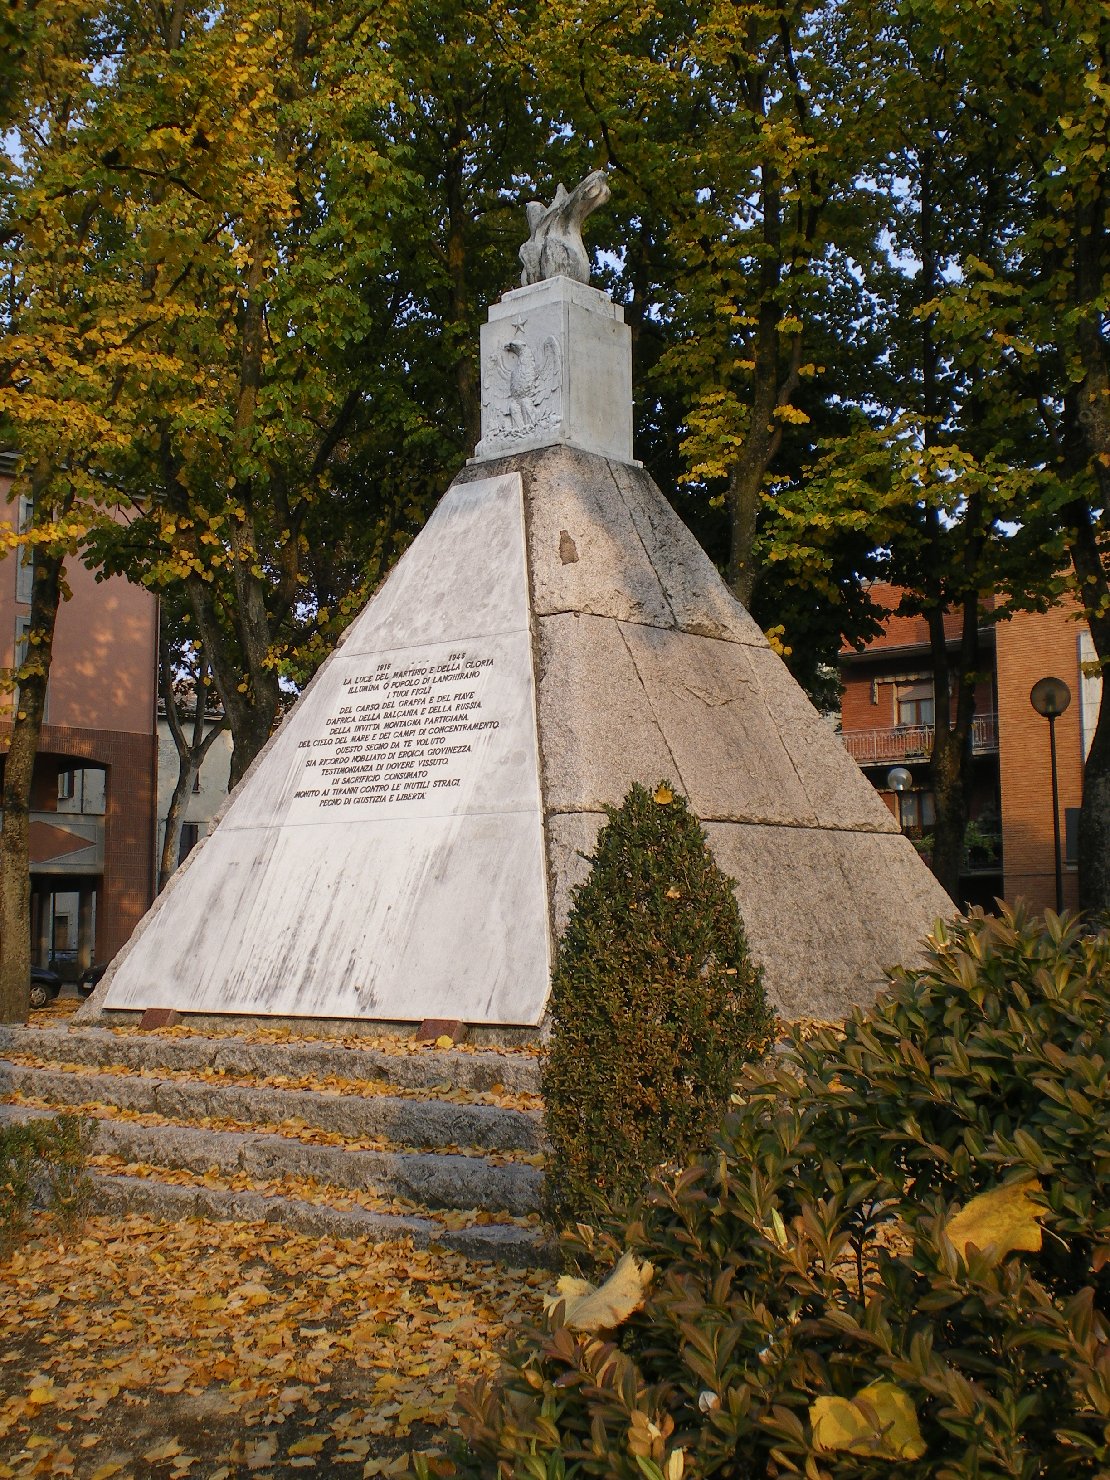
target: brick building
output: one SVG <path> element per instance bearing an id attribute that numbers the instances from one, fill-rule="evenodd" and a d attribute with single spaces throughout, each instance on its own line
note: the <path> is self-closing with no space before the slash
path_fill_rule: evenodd
<path id="1" fill-rule="evenodd" d="M 65 570 L 72 595 L 59 610 L 41 745 L 34 776 L 30 833 L 32 897 L 32 959 L 72 978 L 93 961 L 110 961 L 153 900 L 157 750 L 156 725 L 157 601 L 152 595 L 118 577 L 100 582 L 77 561 Z M 31 565 L 18 554 L 0 559 L 0 667 L 15 667 L 29 622 Z M 30 516 L 25 501 L 11 498 L 14 459 L 0 455 L 0 503 L 11 523 Z M 12 699 L 0 695 L 0 752 L 6 750 Z"/>
<path id="2" fill-rule="evenodd" d="M 1064 680 L 1071 692 L 1071 705 L 1056 722 L 1057 761 L 1064 870 L 1064 903 L 1073 909 L 1077 905 L 1076 841 L 1084 759 L 1097 721 L 1102 681 L 1082 671 L 1095 657 L 1088 630 L 1077 620 L 1074 603 L 1062 602 L 1046 613 L 1026 613 L 980 629 L 983 673 L 976 687 L 973 732 L 973 790 L 961 903 L 990 905 L 994 898 L 1027 899 L 1037 910 L 1055 906 L 1055 877 L 1048 722 L 1032 708 L 1029 695 L 1034 683 L 1047 675 Z M 933 734 L 934 701 L 925 618 L 890 616 L 880 637 L 859 653 L 847 648 L 840 655 L 842 687 L 841 728 L 843 742 L 910 835 L 926 853 L 936 810 L 927 769 Z M 888 613 L 898 604 L 898 591 L 876 583 L 871 598 Z M 904 767 L 912 777 L 909 788 L 897 794 L 889 783 L 890 771 Z M 958 643 L 959 618 L 946 618 L 946 633 L 954 649 Z"/>

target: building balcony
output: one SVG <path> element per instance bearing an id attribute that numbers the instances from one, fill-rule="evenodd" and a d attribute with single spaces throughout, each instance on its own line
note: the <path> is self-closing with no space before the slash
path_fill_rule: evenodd
<path id="1" fill-rule="evenodd" d="M 887 764 L 927 758 L 932 750 L 934 731 L 933 726 L 901 726 L 891 728 L 842 731 L 840 737 L 849 754 L 862 766 Z M 975 715 L 972 724 L 972 747 L 975 754 L 997 752 L 997 714 Z"/>
<path id="2" fill-rule="evenodd" d="M 1003 866 L 1002 839 L 1000 833 L 986 832 L 973 823 L 969 827 L 969 839 L 965 844 L 961 875 L 967 876 L 1000 874 Z M 902 831 L 912 842 L 926 864 L 932 865 L 933 833 L 922 833 L 921 829 L 907 829 Z"/>

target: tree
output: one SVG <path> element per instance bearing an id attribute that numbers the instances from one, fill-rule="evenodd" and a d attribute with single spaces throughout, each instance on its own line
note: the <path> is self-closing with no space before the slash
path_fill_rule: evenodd
<path id="1" fill-rule="evenodd" d="M 0 836 L 0 1020 L 17 1022 L 27 1017 L 30 966 L 28 831 L 32 775 L 41 732 L 56 616 L 65 592 L 64 565 L 86 545 L 91 529 L 110 512 L 114 495 L 90 472 L 95 457 L 108 455 L 129 433 L 115 390 L 133 362 L 126 326 L 117 319 L 110 284 L 118 263 L 128 255 L 127 233 L 116 211 L 93 212 L 64 188 L 94 106 L 96 69 L 108 66 L 119 36 L 110 24 L 92 25 L 79 7 L 43 0 L 20 18 L 24 47 L 19 106 L 5 140 L 2 246 L 10 285 L 3 307 L 5 337 L 0 347 L 0 424 L 6 441 L 22 453 L 21 485 L 31 496 L 33 515 L 25 529 L 7 531 L 8 548 L 22 547 L 33 562 L 32 596 L 26 651 L 5 678 L 15 696 L 3 786 L 4 827 Z"/>
<path id="2" fill-rule="evenodd" d="M 856 428 L 825 442 L 819 459 L 796 485 L 781 492 L 769 527 L 770 559 L 791 572 L 796 583 L 820 578 L 829 597 L 846 531 L 860 534 L 872 552 L 856 572 L 881 576 L 904 590 L 899 611 L 924 616 L 929 628 L 935 722 L 929 770 L 938 808 L 932 867 L 957 903 L 971 788 L 974 691 L 981 672 L 980 629 L 1020 608 L 1042 608 L 1060 593 L 1064 548 L 1056 533 L 1056 483 L 1044 466 L 1049 448 L 1032 401 L 1000 393 L 1017 360 L 1013 295 L 999 290 L 1013 251 L 1015 222 L 1008 195 L 1014 184 L 1004 165 L 989 95 L 993 79 L 965 67 L 957 42 L 933 12 L 899 4 L 880 29 L 870 11 L 857 13 L 861 48 L 870 51 L 872 82 L 883 94 L 868 173 L 884 206 L 870 250 L 857 264 L 882 347 L 855 388 Z M 951 615 L 957 618 L 958 637 L 951 642 Z"/>
<path id="3" fill-rule="evenodd" d="M 682 422 L 648 428 L 654 443 L 680 441 L 687 476 L 720 500 L 728 511 L 727 581 L 748 606 L 758 585 L 757 527 L 771 472 L 789 434 L 809 421 L 798 400 L 819 369 L 813 353 L 824 261 L 834 221 L 843 229 L 854 184 L 850 161 L 866 125 L 848 126 L 851 60 L 843 57 L 835 10 L 822 4 L 724 5 L 715 0 L 643 11 L 616 28 L 607 10 L 586 1 L 547 13 L 543 51 L 535 63 L 552 111 L 599 149 L 626 195 L 623 259 L 617 273 L 618 291 L 628 302 L 638 360 L 645 346 L 658 410 Z"/>
<path id="4" fill-rule="evenodd" d="M 1107 213 L 1110 188 L 1110 21 L 1104 7 L 1082 0 L 1072 0 L 1057 14 L 1030 8 L 1015 32 L 995 14 L 979 29 L 965 6 L 948 3 L 940 12 L 965 46 L 967 66 L 988 54 L 992 59 L 998 143 L 1007 165 L 1015 243 L 1002 288 L 1021 294 L 1022 357 L 1013 392 L 1035 402 L 1051 447 L 1047 463 L 1059 480 L 1060 517 L 1073 567 L 1076 589 L 1104 674 L 1110 661 L 1110 354 L 1106 305 L 1110 268 Z M 1080 902 L 1096 913 L 1110 909 L 1110 706 L 1104 697 L 1086 765 L 1079 835 Z M 992 329 L 1007 306 L 997 293 L 986 301 Z"/>
<path id="5" fill-rule="evenodd" d="M 510 143 L 523 148 L 529 135 L 522 101 L 504 66 L 494 66 L 497 7 L 477 18 L 373 8 L 356 0 L 341 8 L 305 1 L 284 21 L 279 7 L 224 6 L 214 20 L 198 7 L 169 48 L 160 35 L 146 38 L 124 59 L 95 147 L 139 221 L 145 290 L 158 315 L 159 363 L 129 393 L 148 410 L 147 424 L 111 473 L 134 501 L 127 529 L 107 534 L 96 553 L 109 565 L 162 590 L 183 585 L 234 737 L 233 783 L 265 742 L 280 707 L 282 675 L 301 683 L 428 513 L 479 414 L 474 350 L 480 301 L 474 285 L 488 275 L 508 210 L 496 168 Z M 172 56 L 173 89 L 165 89 L 167 56 Z"/>
<path id="6" fill-rule="evenodd" d="M 207 754 L 227 728 L 226 716 L 211 702 L 214 698 L 210 687 L 209 664 L 202 645 L 192 638 L 181 618 L 164 598 L 160 608 L 159 691 L 161 704 L 178 758 L 178 771 L 165 819 L 158 878 L 159 892 L 178 866 L 182 829 L 189 800 Z"/>
<path id="7" fill-rule="evenodd" d="M 914 56 L 918 71 L 923 57 L 953 103 L 939 114 L 967 121 L 981 140 L 978 166 L 959 181 L 965 195 L 979 198 L 981 219 L 993 222 L 986 251 L 969 240 L 958 258 L 959 269 L 923 304 L 924 320 L 956 347 L 955 361 L 970 380 L 980 445 L 989 437 L 998 455 L 1037 475 L 1039 515 L 1051 517 L 1071 559 L 1074 584 L 1102 664 L 1110 658 L 1110 574 L 1107 558 L 1106 496 L 1110 489 L 1110 368 L 1106 337 L 1107 244 L 1106 235 L 1109 23 L 1102 6 L 1074 0 L 1052 12 L 1020 4 L 982 8 L 957 0 L 944 0 L 926 12 L 905 3 L 896 10 L 903 35 L 924 37 Z M 1087 762 L 1080 830 L 1080 895 L 1085 908 L 1110 908 L 1110 707 L 1104 704 Z M 942 203 L 937 215 L 938 232 L 949 235 L 949 212 Z"/>

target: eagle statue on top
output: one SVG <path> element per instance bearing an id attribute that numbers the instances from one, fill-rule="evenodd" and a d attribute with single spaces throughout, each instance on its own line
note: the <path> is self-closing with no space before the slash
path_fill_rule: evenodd
<path id="1" fill-rule="evenodd" d="M 525 335 L 525 318 L 514 324 L 515 336 L 483 359 L 484 417 L 488 417 L 486 440 L 510 443 L 532 437 L 557 425 L 562 415 L 563 355 L 557 338 L 550 334 L 533 346 Z M 534 200 L 525 206 L 530 235 L 518 252 L 522 267 L 522 287 L 562 276 L 588 285 L 590 274 L 589 258 L 581 235 L 584 218 L 611 198 L 604 171 L 598 170 L 592 172 L 570 193 L 559 183 L 550 206 Z"/>
<path id="2" fill-rule="evenodd" d="M 608 201 L 611 193 L 603 170 L 592 171 L 574 190 L 568 192 L 560 182 L 550 207 L 534 200 L 526 205 L 526 213 L 530 236 L 518 251 L 522 267 L 521 285 L 525 286 L 558 276 L 565 276 L 588 285 L 590 274 L 589 258 L 582 237 L 582 223 L 591 212 Z"/>

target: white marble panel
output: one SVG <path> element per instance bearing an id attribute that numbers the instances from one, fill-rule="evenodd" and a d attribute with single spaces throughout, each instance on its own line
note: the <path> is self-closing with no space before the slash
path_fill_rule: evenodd
<path id="1" fill-rule="evenodd" d="M 347 822 L 388 816 L 393 819 L 527 810 L 537 792 L 531 638 L 526 630 L 359 655 L 345 647 L 334 657 L 325 683 L 317 683 L 286 720 L 265 761 L 266 786 L 248 786 L 232 801 L 220 828 L 309 825 L 325 820 Z"/>
<path id="2" fill-rule="evenodd" d="M 426 1017 L 456 1018 L 477 1023 L 536 1024 L 542 1017 L 548 982 L 547 896 L 541 833 L 534 813 L 325 823 L 293 828 L 218 829 L 176 887 L 172 910 L 162 909 L 134 942 L 110 986 L 104 1007 L 125 1009 L 163 1006 L 193 1012 L 419 1021 Z"/>
<path id="3" fill-rule="evenodd" d="M 170 1006 L 189 1011 L 418 1020 L 428 1015 L 491 1023 L 538 1023 L 549 981 L 549 927 L 521 479 L 513 474 L 452 487 L 422 535 L 322 669 L 229 802 L 214 834 L 188 860 L 140 927 L 108 984 L 104 1007 Z"/>
<path id="4" fill-rule="evenodd" d="M 426 525 L 392 572 L 386 582 L 347 631 L 339 656 L 349 660 L 352 654 L 368 654 L 466 636 L 485 636 L 527 628 L 529 607 L 523 540 L 523 513 L 520 475 L 513 473 L 474 482 L 452 484 Z"/>

